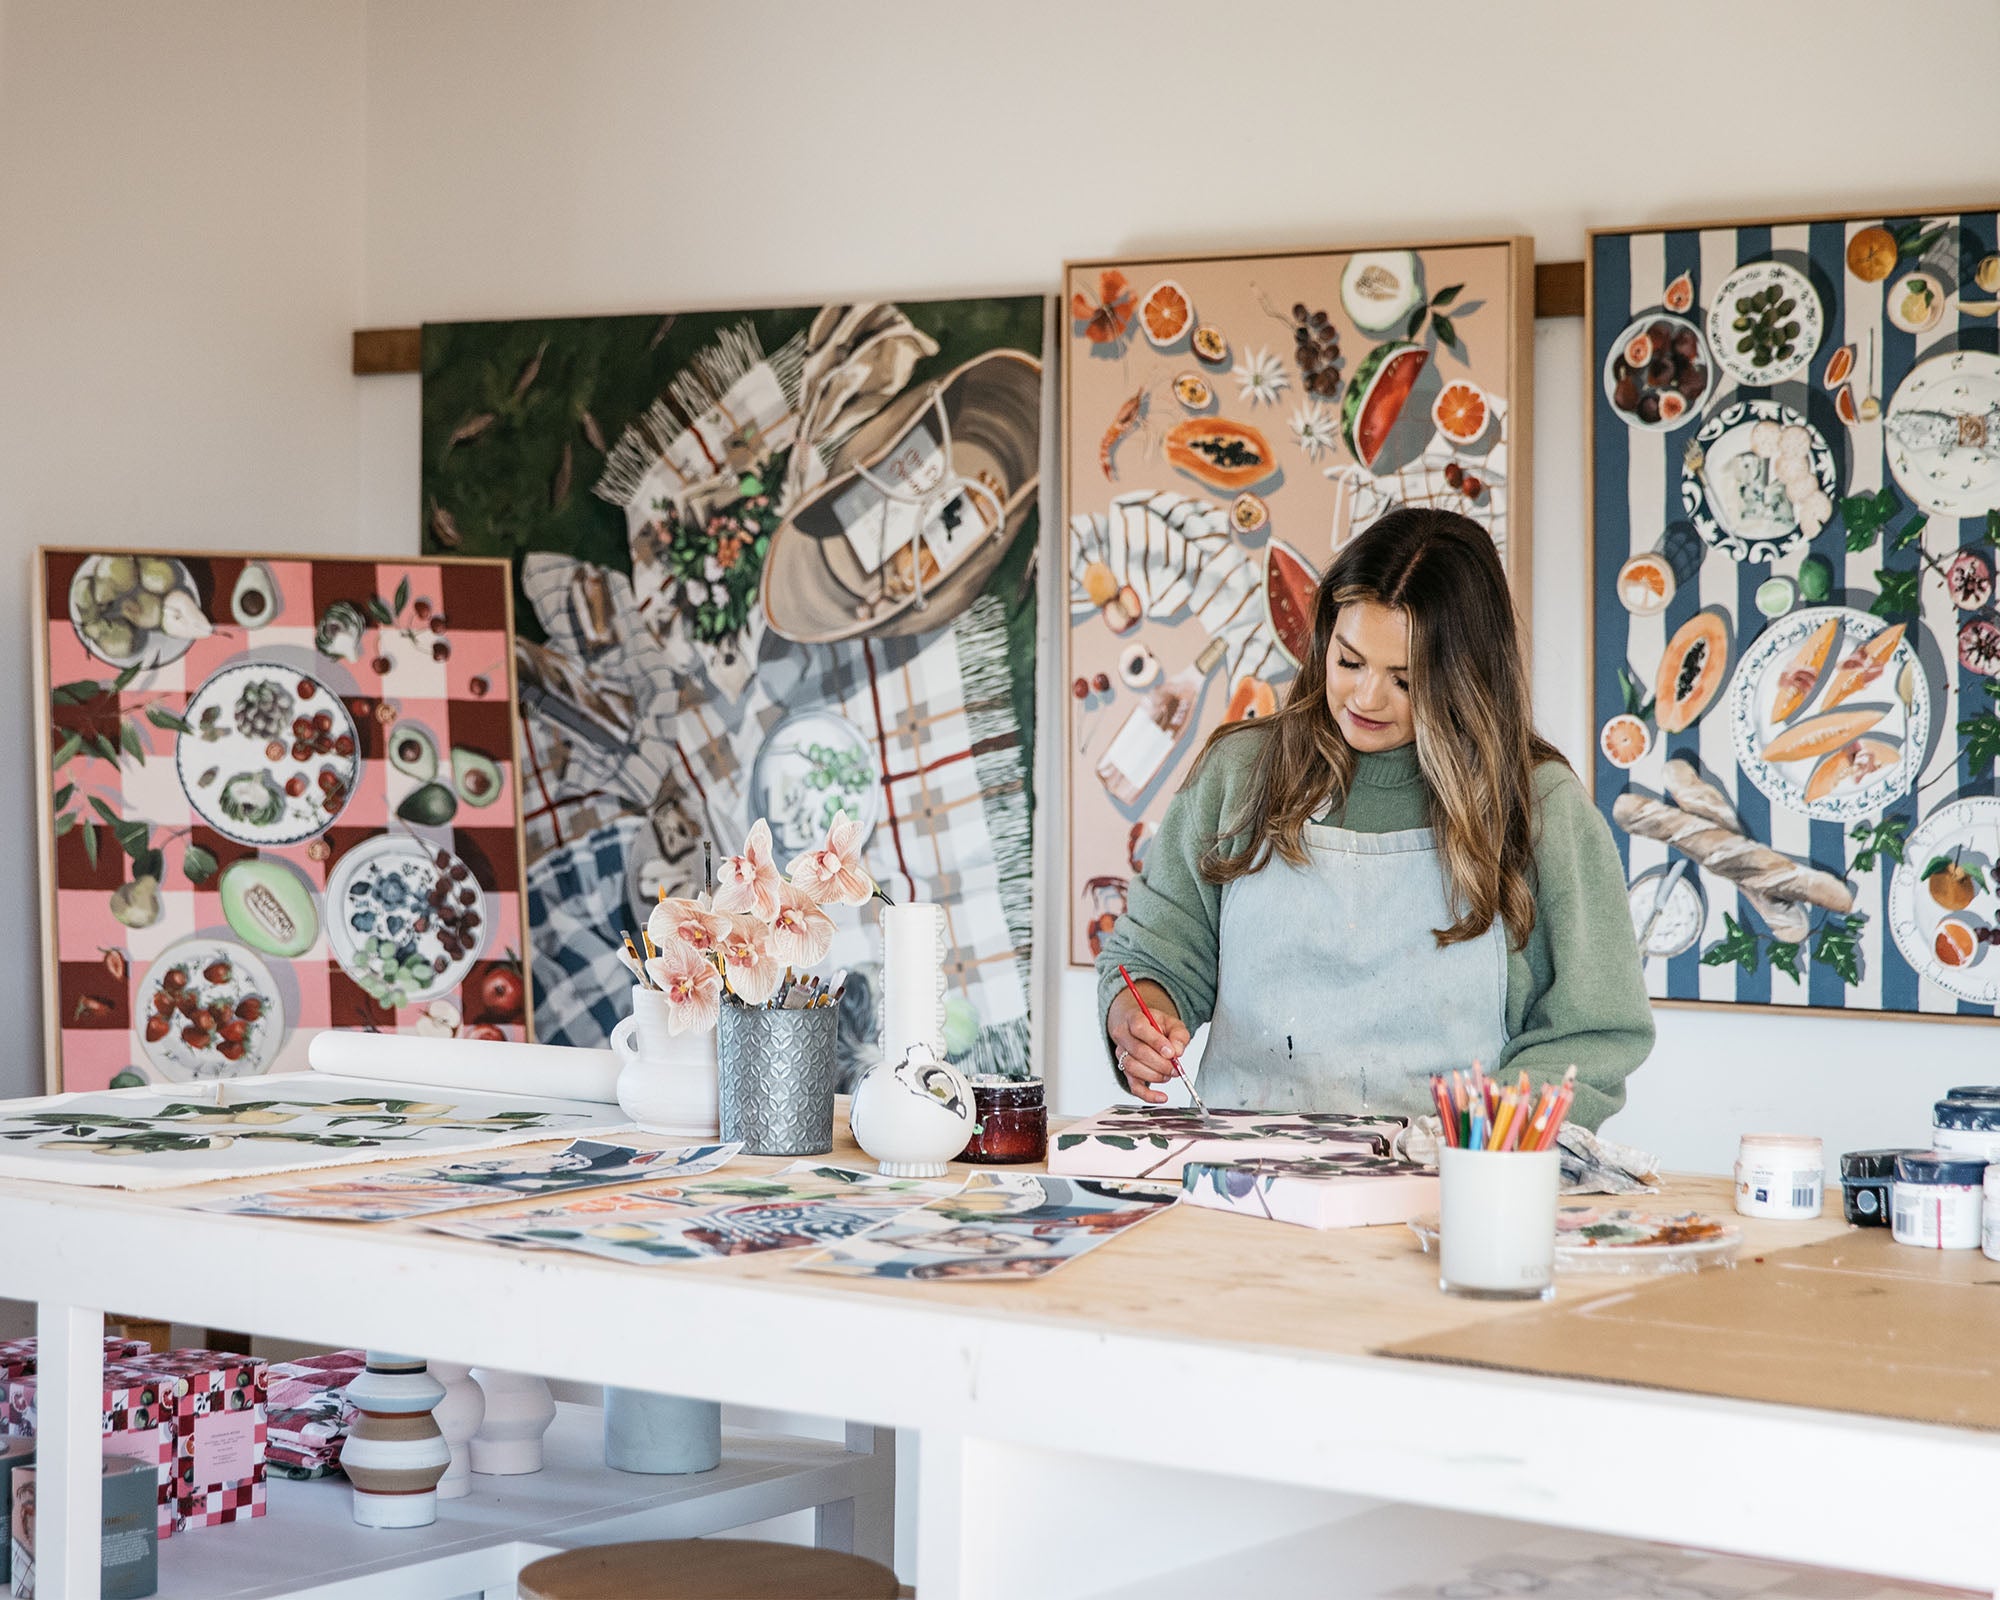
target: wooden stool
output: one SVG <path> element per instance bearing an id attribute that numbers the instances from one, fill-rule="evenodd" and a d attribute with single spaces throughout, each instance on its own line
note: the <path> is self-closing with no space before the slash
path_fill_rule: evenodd
<path id="1" fill-rule="evenodd" d="M 581 1548 L 535 1561 L 522 1570 L 517 1581 L 521 1600 L 896 1600 L 899 1580 L 890 1568 L 850 1554 L 813 1547 L 749 1540 L 698 1539 L 634 1542 Z"/>

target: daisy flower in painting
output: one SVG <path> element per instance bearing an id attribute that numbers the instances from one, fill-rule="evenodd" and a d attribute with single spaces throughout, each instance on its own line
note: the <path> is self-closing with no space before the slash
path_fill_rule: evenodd
<path id="1" fill-rule="evenodd" d="M 833 922 L 807 892 L 790 882 L 780 887 L 778 912 L 769 930 L 767 943 L 774 960 L 801 967 L 815 963 L 825 956 L 834 936 Z"/>
<path id="2" fill-rule="evenodd" d="M 1330 409 L 1321 401 L 1312 399 L 1298 407 L 1292 415 L 1290 427 L 1293 440 L 1311 463 L 1317 463 L 1323 454 L 1334 449 L 1338 435 L 1336 419 Z"/>
<path id="3" fill-rule="evenodd" d="M 727 917 L 711 910 L 705 894 L 697 899 L 669 898 L 661 900 L 649 916 L 646 931 L 653 943 L 663 949 L 677 940 L 706 955 L 715 950 L 726 935 L 729 925 Z"/>
<path id="4" fill-rule="evenodd" d="M 874 883 L 862 863 L 860 825 L 841 809 L 835 812 L 823 845 L 796 855 L 786 869 L 792 882 L 819 903 L 862 905 L 874 894 Z"/>
<path id="5" fill-rule="evenodd" d="M 703 1031 L 716 1025 L 723 981 L 708 957 L 678 939 L 666 945 L 660 954 L 646 961 L 646 972 L 666 1000 L 669 1035 Z"/>
<path id="6" fill-rule="evenodd" d="M 729 991 L 746 1005 L 761 1005 L 772 996 L 781 981 L 783 964 L 771 950 L 768 927 L 751 917 L 736 915 L 730 918 L 730 928 L 720 947 L 724 976 Z M 774 916 L 777 909 L 774 891 Z"/>
<path id="7" fill-rule="evenodd" d="M 1275 403 L 1279 393 L 1288 387 L 1288 380 L 1281 360 L 1264 346 L 1248 353 L 1231 371 L 1238 383 L 1240 396 L 1253 405 Z"/>
<path id="8" fill-rule="evenodd" d="M 727 858 L 718 870 L 713 906 L 718 911 L 750 914 L 768 924 L 777 913 L 780 878 L 773 857 L 773 841 L 768 822 L 760 817 L 751 829 L 742 854 Z"/>

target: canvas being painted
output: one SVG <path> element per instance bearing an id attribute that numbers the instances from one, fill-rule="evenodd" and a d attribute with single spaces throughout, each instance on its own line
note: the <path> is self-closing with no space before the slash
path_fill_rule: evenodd
<path id="1" fill-rule="evenodd" d="M 1071 263 L 1065 271 L 1063 416 L 1065 549 L 1069 961 L 1087 966 L 1120 914 L 1158 822 L 1208 733 L 1225 721 L 1270 714 L 1286 693 L 1309 641 L 1313 592 L 1334 551 L 1395 504 L 1438 506 L 1473 518 L 1493 534 L 1524 614 L 1528 596 L 1529 343 L 1532 326 L 1532 246 L 1522 239 L 1418 247 Z"/>
<path id="2" fill-rule="evenodd" d="M 1053 1138 L 1048 1163 L 1051 1173 L 1108 1178 L 1177 1180 L 1189 1161 L 1241 1161 L 1265 1158 L 1284 1160 L 1338 1153 L 1388 1155 L 1394 1138 L 1407 1124 L 1403 1117 L 1350 1114 L 1212 1110 L 1206 1114 L 1178 1106 L 1120 1105 L 1066 1127 Z"/>
<path id="3" fill-rule="evenodd" d="M 223 1081 L 186 1092 L 147 1088 L 68 1094 L 7 1103 L 0 1117 L 0 1174 L 93 1186 L 146 1189 L 384 1160 L 405 1155 L 453 1155 L 570 1135 L 621 1130 L 632 1124 L 617 1108 L 584 1102 L 407 1087 L 309 1072 L 241 1081 Z"/>

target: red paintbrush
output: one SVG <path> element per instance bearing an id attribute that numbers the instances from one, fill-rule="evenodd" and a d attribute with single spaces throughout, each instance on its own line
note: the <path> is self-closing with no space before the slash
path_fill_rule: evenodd
<path id="1" fill-rule="evenodd" d="M 1148 1024 L 1165 1039 L 1165 1034 L 1137 989 L 1134 980 L 1121 962 L 1118 969 L 1122 978 Z M 1176 1060 L 1175 1065 L 1176 1071 L 1187 1090 L 1193 1105 L 1206 1122 L 1209 1118 L 1209 1112 L 1192 1082 Z"/>

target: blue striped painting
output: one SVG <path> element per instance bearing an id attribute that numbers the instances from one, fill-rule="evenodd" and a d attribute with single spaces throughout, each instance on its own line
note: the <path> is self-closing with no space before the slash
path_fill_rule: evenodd
<path id="1" fill-rule="evenodd" d="M 2000 1018 L 2000 584 L 2000 232 L 1990 211 L 1593 233 L 1588 254 L 1594 793 L 1624 860 L 1651 995 L 1669 1001 Z"/>

